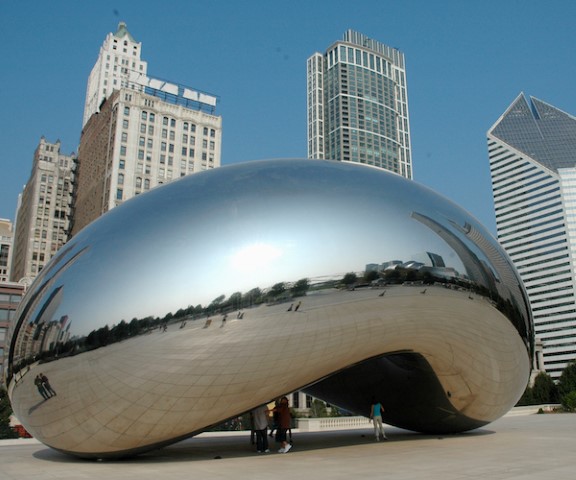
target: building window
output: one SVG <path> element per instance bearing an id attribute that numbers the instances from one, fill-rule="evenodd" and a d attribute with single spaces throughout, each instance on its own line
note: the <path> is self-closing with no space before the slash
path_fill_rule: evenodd
<path id="1" fill-rule="evenodd" d="M 210 137 L 214 138 L 215 136 L 215 129 L 211 129 L 210 132 Z"/>
<path id="2" fill-rule="evenodd" d="M 151 112 L 149 115 L 149 122 L 152 122 L 152 124 L 155 120 L 155 114 Z"/>
<path id="3" fill-rule="evenodd" d="M 121 185 L 124 183 L 124 174 L 120 173 L 118 175 L 118 184 Z"/>
<path id="4" fill-rule="evenodd" d="M 119 160 L 119 169 L 125 169 L 125 160 L 121 159 L 123 160 Z"/>
<path id="5" fill-rule="evenodd" d="M 130 108 L 129 106 L 125 106 L 124 109 L 124 115 L 127 116 L 130 114 Z"/>
<path id="6" fill-rule="evenodd" d="M 122 200 L 123 192 L 123 190 L 119 188 L 118 187 L 116 194 L 116 199 L 118 200 Z"/>

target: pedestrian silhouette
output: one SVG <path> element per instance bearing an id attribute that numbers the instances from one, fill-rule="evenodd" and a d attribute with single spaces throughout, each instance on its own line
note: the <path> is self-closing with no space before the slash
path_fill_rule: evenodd
<path id="1" fill-rule="evenodd" d="M 40 377 L 40 375 L 37 375 L 34 380 L 34 384 L 35 384 L 41 396 L 46 400 L 50 398 L 50 396 L 47 391 L 45 386 Z"/>

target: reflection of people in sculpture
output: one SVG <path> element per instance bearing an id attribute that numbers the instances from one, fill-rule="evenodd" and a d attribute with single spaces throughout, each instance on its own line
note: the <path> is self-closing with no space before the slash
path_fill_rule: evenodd
<path id="1" fill-rule="evenodd" d="M 291 414 L 290 412 L 288 398 L 284 396 L 281 399 L 279 405 L 272 410 L 278 412 L 278 426 L 276 436 L 276 441 L 281 442 L 281 448 L 277 451 L 280 453 L 287 453 L 293 446 L 288 442 L 287 437 L 288 432 L 291 428 Z"/>
<path id="2" fill-rule="evenodd" d="M 39 375 L 37 375 L 34 380 L 34 384 L 35 384 L 41 396 L 46 400 L 50 398 L 50 395 L 49 395 L 43 382 Z"/>
<path id="3" fill-rule="evenodd" d="M 293 304 L 294 306 L 293 302 L 287 310 L 288 311 L 292 311 L 293 309 Z"/>
<path id="4" fill-rule="evenodd" d="M 42 373 L 40 373 L 39 376 L 46 390 L 50 395 L 51 396 L 55 396 L 56 394 L 55 390 L 52 388 L 47 377 Z"/>
<path id="5" fill-rule="evenodd" d="M 210 325 L 212 321 L 213 320 L 209 317 L 208 317 L 203 328 L 208 328 Z"/>
<path id="6" fill-rule="evenodd" d="M 262 405 L 251 411 L 253 422 L 253 428 L 255 432 L 256 436 L 256 440 L 257 452 L 260 453 L 264 452 L 269 453 L 269 448 L 267 435 L 268 419 L 268 413 L 269 411 L 266 405 Z"/>
<path id="7" fill-rule="evenodd" d="M 300 300 L 294 309 L 294 311 L 298 311 L 298 310 L 301 305 L 301 301 Z"/>
<path id="8" fill-rule="evenodd" d="M 227 318 L 227 315 L 225 314 L 222 319 L 222 321 L 221 328 L 225 326 Z"/>
<path id="9" fill-rule="evenodd" d="M 373 399 L 371 407 L 370 415 L 370 419 L 373 423 L 376 442 L 380 440 L 380 434 L 383 440 L 389 440 L 385 434 L 383 426 L 381 414 L 384 410 L 384 408 L 381 403 L 376 401 Z"/>

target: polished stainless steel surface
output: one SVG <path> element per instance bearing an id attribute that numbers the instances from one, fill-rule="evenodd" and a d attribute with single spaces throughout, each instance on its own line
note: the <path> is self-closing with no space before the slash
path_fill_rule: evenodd
<path id="1" fill-rule="evenodd" d="M 21 304 L 8 355 L 7 383 L 15 413 L 35 438 L 56 449 L 83 457 L 113 457 L 137 453 L 182 439 L 286 393 L 302 389 L 359 414 L 367 414 L 372 395 L 386 400 L 385 422 L 406 428 L 435 433 L 463 431 L 489 423 L 506 413 L 522 394 L 530 372 L 533 330 L 525 293 L 509 260 L 494 238 L 466 212 L 424 186 L 379 169 L 349 163 L 309 160 L 273 160 L 239 164 L 189 176 L 135 198 L 107 213 L 75 236 L 39 275 Z M 46 375 L 54 394 L 43 390 L 36 377 Z M 371 269 L 382 271 L 364 276 Z"/>

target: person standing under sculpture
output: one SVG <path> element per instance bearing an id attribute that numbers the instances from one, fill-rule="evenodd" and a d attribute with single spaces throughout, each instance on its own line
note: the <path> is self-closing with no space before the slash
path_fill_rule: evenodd
<path id="1" fill-rule="evenodd" d="M 287 453 L 293 446 L 287 441 L 287 433 L 291 426 L 291 415 L 288 398 L 285 396 L 281 398 L 279 405 L 274 408 L 272 412 L 276 411 L 278 414 L 278 426 L 275 440 L 281 443 L 281 448 L 277 451 L 280 453 Z"/>
<path id="2" fill-rule="evenodd" d="M 268 453 L 269 449 L 267 433 L 268 423 L 268 415 L 269 411 L 267 405 L 262 405 L 254 409 L 253 409 L 251 413 L 253 421 L 253 427 L 255 432 L 256 438 L 257 453 L 261 453 L 263 452 Z"/>
<path id="3" fill-rule="evenodd" d="M 373 399 L 371 406 L 370 419 L 373 423 L 376 442 L 380 440 L 380 434 L 383 440 L 388 440 L 388 439 L 384 431 L 382 420 L 382 412 L 385 410 L 381 403 Z"/>

